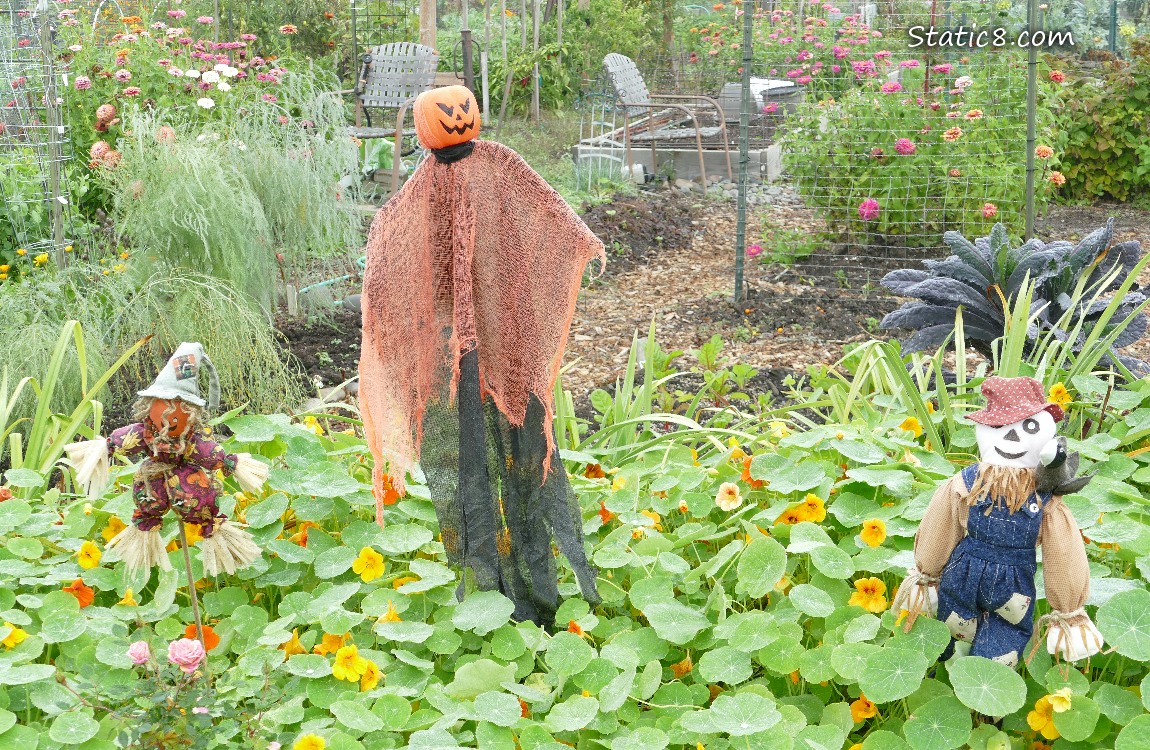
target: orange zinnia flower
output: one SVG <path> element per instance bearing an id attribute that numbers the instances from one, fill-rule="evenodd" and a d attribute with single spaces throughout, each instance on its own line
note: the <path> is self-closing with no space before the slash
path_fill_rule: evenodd
<path id="1" fill-rule="evenodd" d="M 75 579 L 71 585 L 63 588 L 63 590 L 69 592 L 76 598 L 81 609 L 91 605 L 94 600 L 94 590 L 83 583 L 82 579 Z"/>
<path id="2" fill-rule="evenodd" d="M 204 646 L 206 651 L 210 651 L 217 647 L 220 642 L 220 638 L 209 625 L 203 625 Z M 197 629 L 194 623 L 186 627 L 185 632 L 185 638 L 192 640 L 198 639 Z"/>

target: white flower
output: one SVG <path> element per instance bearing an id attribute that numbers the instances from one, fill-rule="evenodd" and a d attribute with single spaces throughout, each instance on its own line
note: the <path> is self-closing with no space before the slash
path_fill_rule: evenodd
<path id="1" fill-rule="evenodd" d="M 226 81 L 222 81 L 218 83 L 217 88 L 219 91 L 224 92 L 230 91 L 232 87 Z"/>
<path id="2" fill-rule="evenodd" d="M 721 485 L 716 497 L 716 503 L 724 512 L 730 512 L 738 508 L 743 502 L 738 485 L 733 483 L 728 482 Z"/>
<path id="3" fill-rule="evenodd" d="M 217 71 L 222 73 L 228 66 L 224 63 L 219 63 L 214 66 L 213 70 Z"/>
<path id="4" fill-rule="evenodd" d="M 968 76 L 962 76 L 955 81 L 955 87 L 961 89 L 965 89 L 973 84 L 973 80 Z"/>
<path id="5" fill-rule="evenodd" d="M 219 73 L 213 70 L 205 71 L 201 76 L 201 80 L 207 83 L 211 84 L 218 83 L 220 79 Z"/>
<path id="6" fill-rule="evenodd" d="M 183 76 L 183 71 L 177 67 L 173 66 L 167 70 L 169 75 L 176 76 Z"/>
<path id="7" fill-rule="evenodd" d="M 239 150 L 244 151 L 248 150 L 246 144 L 242 141 L 237 141 L 236 146 Z"/>
<path id="8" fill-rule="evenodd" d="M 195 79 L 200 77 L 200 71 L 194 69 L 190 69 L 185 72 L 185 76 Z"/>
<path id="9" fill-rule="evenodd" d="M 76 44 L 75 45 L 71 45 L 68 49 L 73 52 L 79 52 L 83 49 L 82 45 Z"/>
<path id="10" fill-rule="evenodd" d="M 197 105 L 205 109 L 210 109 L 214 106 L 215 102 L 211 98 L 207 97 L 203 97 L 197 100 Z"/>
<path id="11" fill-rule="evenodd" d="M 237 68 L 229 66 L 225 66 L 224 70 L 220 71 L 223 76 L 227 78 L 231 78 L 237 76 L 239 71 Z"/>

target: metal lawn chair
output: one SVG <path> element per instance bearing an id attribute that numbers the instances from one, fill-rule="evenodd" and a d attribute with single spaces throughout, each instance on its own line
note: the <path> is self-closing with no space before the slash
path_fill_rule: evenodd
<path id="1" fill-rule="evenodd" d="M 418 95 L 434 86 L 439 56 L 434 49 L 420 44 L 404 42 L 376 46 L 363 55 L 361 73 L 356 86 L 355 126 L 348 130 L 352 136 L 361 139 L 394 138 L 393 162 L 391 188 L 392 194 L 398 189 L 403 151 L 403 138 L 415 135 L 415 128 L 403 129 L 404 121 L 407 111 Z M 373 127 L 368 108 L 397 111 L 394 127 Z"/>
<path id="2" fill-rule="evenodd" d="M 650 144 L 653 170 L 657 169 L 656 146 L 658 142 L 671 143 L 693 140 L 697 149 L 701 176 L 705 187 L 707 183 L 703 146 L 704 140 L 718 141 L 725 154 L 728 179 L 733 179 L 727 131 L 721 107 L 713 98 L 699 95 L 651 94 L 635 62 L 622 54 L 610 53 L 604 57 L 604 66 L 624 117 L 623 130 L 626 160 L 629 170 L 632 166 L 631 141 Z M 699 126 L 698 113 L 714 110 L 717 126 Z M 635 124 L 628 120 L 637 114 L 640 118 Z"/>

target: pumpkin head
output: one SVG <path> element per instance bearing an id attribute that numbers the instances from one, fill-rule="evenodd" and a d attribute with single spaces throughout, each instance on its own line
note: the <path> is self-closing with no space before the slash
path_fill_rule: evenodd
<path id="1" fill-rule="evenodd" d="M 476 139 L 479 133 L 481 123 L 478 104 L 472 92 L 464 86 L 454 85 L 429 90 L 419 95 L 414 104 L 413 112 L 418 140 L 425 148 L 437 150 Z"/>
<path id="2" fill-rule="evenodd" d="M 155 399 L 152 403 L 145 421 L 147 433 L 161 440 L 168 439 L 177 439 L 184 435 L 191 415 L 186 408 L 184 402 L 178 399 Z"/>

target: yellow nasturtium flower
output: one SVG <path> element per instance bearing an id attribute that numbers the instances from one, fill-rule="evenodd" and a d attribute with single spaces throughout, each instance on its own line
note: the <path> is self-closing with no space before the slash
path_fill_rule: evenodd
<path id="1" fill-rule="evenodd" d="M 372 548 L 366 546 L 361 549 L 359 554 L 352 566 L 353 571 L 360 576 L 364 582 L 369 582 L 383 575 L 385 570 L 385 562 L 383 556 Z"/>
<path id="2" fill-rule="evenodd" d="M 77 552 L 78 563 L 81 568 L 86 570 L 95 568 L 99 566 L 102 556 L 102 552 L 96 544 L 90 541 L 85 541 Z"/>

